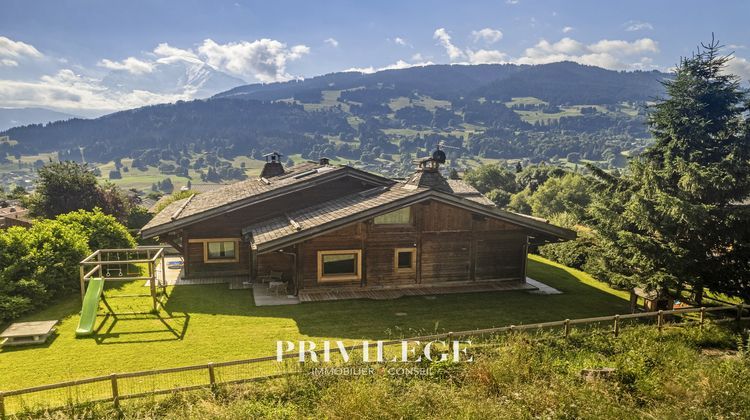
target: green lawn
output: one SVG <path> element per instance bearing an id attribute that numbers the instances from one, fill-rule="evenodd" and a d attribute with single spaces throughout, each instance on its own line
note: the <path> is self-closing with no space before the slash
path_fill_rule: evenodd
<path id="1" fill-rule="evenodd" d="M 158 315 L 122 316 L 117 319 L 100 317 L 101 329 L 96 337 L 76 339 L 73 333 L 78 322 L 79 298 L 73 297 L 24 320 L 61 319 L 58 336 L 46 346 L 0 350 L 0 390 L 18 388 L 104 374 L 254 357 L 274 354 L 277 340 L 330 339 L 394 338 L 436 331 L 452 331 L 627 312 L 627 294 L 613 290 L 584 273 L 555 264 L 533 255 L 529 263 L 529 276 L 565 292 L 560 295 L 537 295 L 524 292 L 504 292 L 446 295 L 433 297 L 408 297 L 387 301 L 338 301 L 274 307 L 254 307 L 250 290 L 229 291 L 225 285 L 185 286 L 170 288 L 166 308 Z M 114 297 L 120 294 L 147 293 L 142 281 L 121 285 L 113 283 L 107 289 L 111 304 L 117 312 L 148 311 L 150 299 L 146 297 Z"/>

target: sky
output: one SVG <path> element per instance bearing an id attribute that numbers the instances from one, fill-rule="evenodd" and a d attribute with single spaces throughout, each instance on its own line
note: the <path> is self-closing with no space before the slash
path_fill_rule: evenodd
<path id="1" fill-rule="evenodd" d="M 537 64 L 566 60 L 618 70 L 670 70 L 682 56 L 690 55 L 699 43 L 709 41 L 713 33 L 735 57 L 729 70 L 750 81 L 750 34 L 745 23 L 750 13 L 749 1 L 590 1 L 538 0 L 452 1 L 264 1 L 222 0 L 204 1 L 130 0 L 126 1 L 66 0 L 45 1 L 0 0 L 0 107 L 44 107 L 86 116 L 151 104 L 206 97 L 240 84 L 282 81 L 340 71 L 369 71 L 432 64 L 522 63 Z"/>

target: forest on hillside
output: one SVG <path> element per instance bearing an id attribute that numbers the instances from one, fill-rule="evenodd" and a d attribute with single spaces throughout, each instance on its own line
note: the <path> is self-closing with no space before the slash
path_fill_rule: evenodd
<path id="1" fill-rule="evenodd" d="M 373 73 L 336 73 L 300 81 L 242 86 L 208 99 L 151 106 L 119 112 L 91 120 L 77 119 L 12 128 L 0 134 L 13 141 L 0 143 L 0 161 L 11 162 L 25 155 L 56 153 L 59 160 L 106 162 L 126 158 L 135 159 L 135 166 L 157 166 L 165 160 L 192 166 L 199 155 L 229 160 L 239 156 L 259 157 L 272 149 L 314 160 L 322 156 L 339 158 L 396 176 L 411 169 L 410 159 L 431 151 L 439 141 L 452 146 L 449 158 L 529 159 L 533 162 L 565 159 L 598 161 L 613 167 L 622 166 L 622 155 L 635 154 L 648 144 L 650 136 L 644 127 L 647 104 L 664 93 L 661 81 L 670 76 L 659 72 L 619 72 L 567 62 L 537 66 L 499 65 L 451 66 L 437 65 Z"/>

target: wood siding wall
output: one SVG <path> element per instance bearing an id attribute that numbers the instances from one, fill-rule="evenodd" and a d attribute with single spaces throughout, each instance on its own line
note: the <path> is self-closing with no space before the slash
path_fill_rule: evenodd
<path id="1" fill-rule="evenodd" d="M 282 271 L 285 280 L 298 280 L 298 289 L 322 287 L 404 287 L 415 284 L 499 280 L 519 280 L 525 277 L 526 243 L 528 232 L 519 226 L 479 216 L 458 207 L 432 201 L 412 206 L 412 223 L 408 225 L 376 225 L 369 221 L 354 224 L 289 247 L 285 252 L 295 252 L 297 256 L 296 267 L 292 255 L 273 251 L 256 257 L 257 274 L 262 275 L 272 271 Z M 251 223 L 283 213 L 287 209 L 297 207 L 299 202 L 311 203 L 324 201 L 349 192 L 354 192 L 372 187 L 350 179 L 345 179 L 304 192 L 284 200 L 276 200 L 215 217 L 208 221 L 187 228 L 182 233 L 186 248 L 185 259 L 187 276 L 192 278 L 206 276 L 250 275 L 251 257 L 249 244 L 241 242 L 241 229 Z M 362 279 L 337 282 L 317 282 L 317 251 L 357 249 L 362 250 Z M 203 244 L 188 241 L 212 238 L 238 238 L 239 262 L 206 264 L 203 260 Z M 416 248 L 416 267 L 412 270 L 395 270 L 395 248 Z"/>
<path id="2" fill-rule="evenodd" d="M 463 282 L 485 280 L 520 280 L 524 278 L 525 269 L 527 232 L 518 226 L 491 219 L 476 216 L 466 210 L 436 202 L 412 205 L 413 223 L 408 226 L 375 225 L 370 221 L 355 224 L 317 237 L 299 244 L 299 288 L 336 287 L 404 287 L 416 284 L 436 284 L 448 282 Z M 362 280 L 337 283 L 317 282 L 317 251 L 339 249 L 362 249 L 363 273 Z M 412 272 L 395 270 L 394 261 L 396 248 L 417 248 L 416 266 Z"/>

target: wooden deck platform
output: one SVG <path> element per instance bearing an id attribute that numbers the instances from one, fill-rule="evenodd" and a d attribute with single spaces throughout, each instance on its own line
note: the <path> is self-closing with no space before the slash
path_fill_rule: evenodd
<path id="1" fill-rule="evenodd" d="M 50 336 L 54 333 L 58 320 L 49 320 L 47 321 L 37 321 L 13 323 L 4 331 L 0 335 L 0 346 L 12 346 L 34 344 L 40 344 L 45 343 Z"/>
<path id="2" fill-rule="evenodd" d="M 335 288 L 299 290 L 299 301 L 304 302 L 311 302 L 356 299 L 370 299 L 381 300 L 394 299 L 406 296 L 421 296 L 445 294 L 489 292 L 519 290 L 536 290 L 536 287 L 522 281 L 504 281 L 502 282 L 481 282 L 466 284 L 431 286 L 414 286 L 406 288 L 370 288 L 366 289 L 358 288 Z"/>

